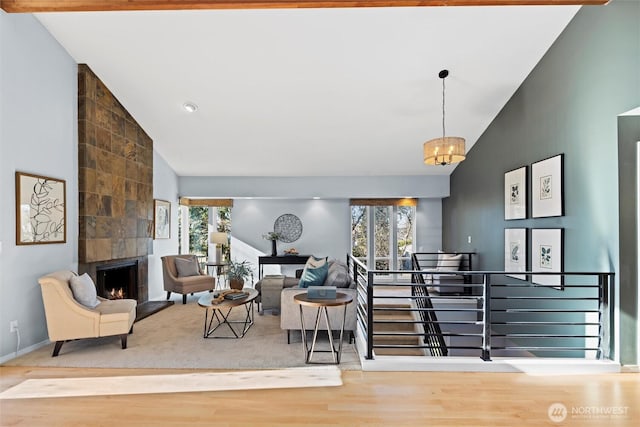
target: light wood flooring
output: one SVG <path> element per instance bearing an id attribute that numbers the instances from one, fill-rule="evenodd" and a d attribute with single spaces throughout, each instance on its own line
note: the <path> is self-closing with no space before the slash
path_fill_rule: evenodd
<path id="1" fill-rule="evenodd" d="M 344 371 L 342 377 L 344 385 L 339 387 L 160 394 L 12 400 L 0 400 L 0 426 L 7 426 L 187 426 L 333 426 L 526 426 L 560 425 L 565 426 L 640 426 L 640 375 L 635 373 L 563 376 L 534 376 L 522 374 L 399 372 L 378 372 Z M 197 370 L 39 368 L 1 366 L 0 371 L 0 390 L 4 390 L 27 379 L 185 373 Z M 562 423 L 553 423 L 546 412 L 552 403 L 563 403 L 570 412 Z M 627 414 L 611 416 L 585 416 L 584 412 L 593 410 L 623 411 Z M 572 409 L 582 412 L 580 418 L 571 414 Z"/>

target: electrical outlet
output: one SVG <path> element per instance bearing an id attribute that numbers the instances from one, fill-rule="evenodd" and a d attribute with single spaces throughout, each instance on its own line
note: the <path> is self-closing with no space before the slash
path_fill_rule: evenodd
<path id="1" fill-rule="evenodd" d="M 18 322 L 17 320 L 13 320 L 11 321 L 10 322 L 10 333 L 16 332 L 18 328 Z"/>
<path id="2" fill-rule="evenodd" d="M 472 243 L 472 238 L 469 234 L 468 238 L 468 242 L 469 244 Z"/>

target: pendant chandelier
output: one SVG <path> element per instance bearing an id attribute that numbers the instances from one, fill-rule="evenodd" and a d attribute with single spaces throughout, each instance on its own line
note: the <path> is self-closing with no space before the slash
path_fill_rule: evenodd
<path id="1" fill-rule="evenodd" d="M 438 75 L 442 80 L 442 137 L 431 139 L 423 144 L 424 163 L 428 165 L 441 165 L 443 166 L 460 162 L 465 159 L 465 139 L 461 137 L 456 137 L 446 136 L 445 129 L 445 78 L 449 75 L 449 70 L 441 70 Z"/>

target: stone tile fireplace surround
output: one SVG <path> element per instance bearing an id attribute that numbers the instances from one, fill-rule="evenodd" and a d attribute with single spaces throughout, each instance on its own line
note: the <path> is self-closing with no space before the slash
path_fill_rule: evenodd
<path id="1" fill-rule="evenodd" d="M 78 64 L 78 114 L 79 218 L 79 274 L 86 272 L 98 283 L 97 270 L 108 271 L 121 265 L 135 264 L 137 273 L 135 298 L 140 303 L 148 300 L 148 256 L 152 250 L 153 212 L 153 141 L 87 65 Z"/>

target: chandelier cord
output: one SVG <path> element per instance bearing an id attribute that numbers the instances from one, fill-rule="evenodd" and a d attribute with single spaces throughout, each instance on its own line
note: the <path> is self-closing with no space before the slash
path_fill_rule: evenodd
<path id="1" fill-rule="evenodd" d="M 442 81 L 442 126 L 443 142 L 444 144 L 445 132 L 445 79 L 443 76 Z"/>

